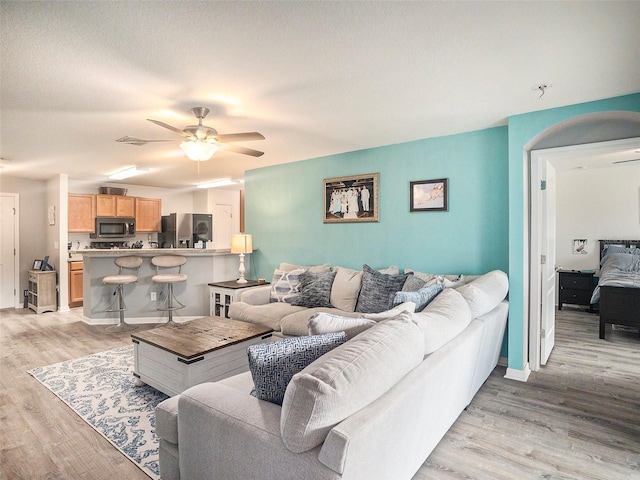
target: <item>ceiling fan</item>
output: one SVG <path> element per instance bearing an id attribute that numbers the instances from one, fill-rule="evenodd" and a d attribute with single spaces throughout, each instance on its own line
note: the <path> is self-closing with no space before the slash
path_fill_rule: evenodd
<path id="1" fill-rule="evenodd" d="M 152 119 L 147 120 L 180 135 L 186 139 L 179 145 L 190 159 L 197 161 L 206 161 L 220 148 L 256 157 L 262 156 L 264 152 L 232 144 L 231 142 L 259 140 L 265 140 L 264 136 L 257 132 L 253 132 L 226 134 L 220 134 L 213 128 L 202 124 L 203 119 L 208 115 L 209 109 L 205 107 L 195 107 L 190 110 L 198 120 L 198 125 L 191 125 L 181 129 L 175 127 L 160 121 Z M 154 142 L 166 142 L 174 140 L 147 140 L 126 136 L 116 140 L 117 142 L 140 146 Z"/>

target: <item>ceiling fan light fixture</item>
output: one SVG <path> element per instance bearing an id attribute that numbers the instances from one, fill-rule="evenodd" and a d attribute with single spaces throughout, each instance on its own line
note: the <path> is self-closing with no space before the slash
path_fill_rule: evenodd
<path id="1" fill-rule="evenodd" d="M 194 161 L 205 161 L 210 159 L 213 155 L 219 148 L 218 146 L 212 143 L 205 142 L 201 141 L 185 141 L 180 144 L 181 149 L 184 151 L 188 158 Z"/>

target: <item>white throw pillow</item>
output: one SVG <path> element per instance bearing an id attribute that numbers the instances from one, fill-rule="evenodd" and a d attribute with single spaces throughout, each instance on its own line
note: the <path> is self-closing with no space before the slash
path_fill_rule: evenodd
<path id="1" fill-rule="evenodd" d="M 287 298 L 290 298 L 299 294 L 298 285 L 299 287 L 299 275 L 306 271 L 303 269 L 296 269 L 289 271 L 275 269 L 272 280 L 270 296 L 270 302 L 285 302 Z"/>
<path id="2" fill-rule="evenodd" d="M 322 312 L 314 315 L 308 320 L 308 331 L 309 335 L 319 335 L 329 333 L 345 332 L 348 338 L 352 338 L 358 334 L 366 330 L 376 324 L 376 322 L 365 318 L 351 317 L 346 317 Z"/>
<path id="3" fill-rule="evenodd" d="M 457 290 L 451 289 L 445 289 L 430 303 L 425 308 L 422 312 L 412 314 L 412 318 L 423 333 L 425 345 L 425 355 L 436 351 L 459 334 L 468 326 L 472 319 L 471 312 L 467 303 L 463 297 Z"/>
<path id="4" fill-rule="evenodd" d="M 404 302 L 387 311 L 376 313 L 368 313 L 362 314 L 362 317 L 368 319 L 373 320 L 377 322 L 387 319 L 392 318 L 398 315 L 403 312 L 414 313 L 417 305 L 413 302 Z"/>
<path id="5" fill-rule="evenodd" d="M 284 445 L 294 453 L 301 453 L 320 445 L 334 426 L 357 411 L 365 407 L 385 393 L 424 359 L 424 343 L 418 327 L 411 321 L 410 314 L 404 313 L 397 317 L 378 323 L 362 333 L 319 358 L 293 377 L 286 390 L 281 413 L 281 434 Z"/>
<path id="6" fill-rule="evenodd" d="M 329 272 L 331 269 L 330 264 L 326 263 L 321 265 L 307 266 L 299 265 L 282 262 L 278 269 L 284 271 L 289 272 L 293 270 L 302 269 L 309 271 L 313 273 L 322 273 Z"/>

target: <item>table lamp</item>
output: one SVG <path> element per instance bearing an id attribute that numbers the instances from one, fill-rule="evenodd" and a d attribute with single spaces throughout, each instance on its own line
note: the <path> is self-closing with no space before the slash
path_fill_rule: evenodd
<path id="1" fill-rule="evenodd" d="M 249 234 L 241 234 L 232 235 L 231 249 L 231 253 L 239 254 L 240 263 L 239 268 L 239 272 L 240 276 L 236 283 L 247 283 L 247 281 L 244 277 L 245 270 L 244 261 L 244 255 L 247 253 L 252 253 L 253 248 L 252 245 L 252 236 Z"/>

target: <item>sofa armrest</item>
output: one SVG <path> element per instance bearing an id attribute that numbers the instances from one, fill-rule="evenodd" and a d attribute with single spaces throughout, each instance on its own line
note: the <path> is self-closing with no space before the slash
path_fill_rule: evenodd
<path id="1" fill-rule="evenodd" d="M 227 480 L 254 478 L 264 478 L 295 479 L 306 478 L 309 471 L 315 472 L 313 478 L 324 479 L 339 478 L 336 474 L 318 461 L 319 446 L 302 454 L 294 454 L 285 447 L 281 439 L 280 428 L 280 406 L 257 399 L 249 394 L 219 383 L 204 383 L 188 389 L 180 395 L 178 410 L 179 440 L 181 478 L 223 478 Z"/>
<path id="2" fill-rule="evenodd" d="M 240 292 L 237 301 L 245 302 L 245 303 L 253 305 L 260 305 L 270 303 L 270 297 L 271 287 L 268 285 L 264 285 L 266 286 L 253 288 Z"/>

